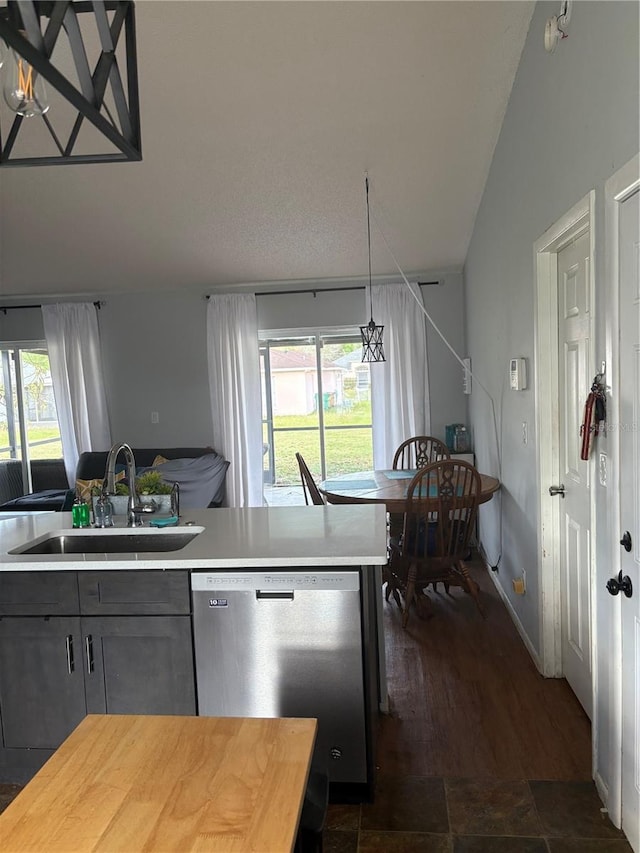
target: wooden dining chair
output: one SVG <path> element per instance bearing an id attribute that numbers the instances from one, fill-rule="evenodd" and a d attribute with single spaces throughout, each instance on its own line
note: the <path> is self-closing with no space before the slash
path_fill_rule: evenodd
<path id="1" fill-rule="evenodd" d="M 325 501 L 319 490 L 307 465 L 304 459 L 300 453 L 296 452 L 295 456 L 299 467 L 305 501 L 306 505 L 325 505 Z"/>
<path id="2" fill-rule="evenodd" d="M 408 485 L 402 533 L 399 540 L 391 542 L 389 568 L 392 593 L 400 592 L 404 600 L 403 615 L 403 628 L 407 625 L 411 606 L 415 604 L 419 611 L 429 602 L 423 591 L 428 585 L 443 582 L 447 591 L 450 586 L 459 586 L 473 597 L 481 615 L 485 615 L 479 596 L 479 587 L 471 577 L 464 561 L 469 549 L 469 542 L 475 524 L 481 487 L 480 475 L 472 465 L 459 459 L 443 459 L 419 470 Z"/>
<path id="3" fill-rule="evenodd" d="M 419 469 L 439 460 L 449 458 L 449 450 L 444 442 L 434 436 L 413 436 L 400 444 L 395 452 L 393 462 L 393 469 L 404 470 Z M 402 530 L 403 518 L 402 513 L 389 513 L 388 523 L 390 540 L 397 540 Z M 385 597 L 387 602 L 393 589 L 392 584 L 387 583 Z"/>
<path id="4" fill-rule="evenodd" d="M 439 439 L 432 436 L 414 436 L 401 443 L 395 452 L 393 463 L 393 469 L 418 469 L 442 459 L 450 458 L 450 452 L 446 444 Z"/>

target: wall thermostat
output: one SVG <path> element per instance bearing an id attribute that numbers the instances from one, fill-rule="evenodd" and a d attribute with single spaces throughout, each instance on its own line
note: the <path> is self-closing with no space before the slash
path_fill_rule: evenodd
<path id="1" fill-rule="evenodd" d="M 512 358 L 510 361 L 510 389 L 517 391 L 526 389 L 526 362 L 524 358 Z"/>

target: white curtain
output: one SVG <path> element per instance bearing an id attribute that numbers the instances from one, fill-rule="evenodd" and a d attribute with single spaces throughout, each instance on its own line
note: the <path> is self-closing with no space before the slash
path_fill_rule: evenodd
<path id="1" fill-rule="evenodd" d="M 254 294 L 221 294 L 209 296 L 207 326 L 209 379 L 213 421 L 214 446 L 230 463 L 226 483 L 227 504 L 232 507 L 263 506 L 262 413 L 256 302 Z"/>
<path id="2" fill-rule="evenodd" d="M 426 319 L 405 283 L 389 285 L 371 285 L 372 312 L 376 324 L 384 326 L 383 343 L 386 362 L 371 363 L 373 450 L 375 469 L 391 468 L 395 451 L 401 442 L 413 435 L 430 435 L 430 415 L 426 331 Z M 416 284 L 411 287 L 422 305 L 420 287 Z"/>
<path id="3" fill-rule="evenodd" d="M 92 302 L 42 305 L 45 336 L 48 349 L 54 394 L 61 433 L 64 461 L 68 479 L 71 486 L 75 483 L 76 466 L 80 453 L 93 450 L 106 450 L 112 445 L 102 367 L 102 362 L 96 308 Z"/>

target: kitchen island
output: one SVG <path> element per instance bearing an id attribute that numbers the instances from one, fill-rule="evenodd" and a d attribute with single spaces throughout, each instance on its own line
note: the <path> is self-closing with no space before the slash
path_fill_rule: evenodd
<path id="1" fill-rule="evenodd" d="M 6 851 L 46 851 L 50 853 L 91 853 L 98 850 L 185 852 L 202 851 L 290 853 L 294 847 L 316 730 L 315 719 L 261 719 L 169 716 L 89 715 L 0 817 L 0 849 Z"/>
<path id="2" fill-rule="evenodd" d="M 70 514 L 58 513 L 0 520 L 0 713 L 3 743 L 0 752 L 0 780 L 18 782 L 29 779 L 87 713 L 168 714 L 211 714 L 231 716 L 306 716 L 319 718 L 318 757 L 335 786 L 371 788 L 373 769 L 373 716 L 387 702 L 381 617 L 381 568 L 386 561 L 386 518 L 383 506 L 331 506 L 201 510 L 184 513 L 179 527 L 142 531 L 139 540 L 125 539 L 137 530 L 72 531 Z M 196 624 L 210 614 L 230 619 L 235 609 L 230 594 L 223 597 L 215 583 L 222 572 L 226 585 L 243 582 L 260 571 L 266 592 L 244 590 L 245 598 L 265 604 L 260 617 L 238 625 L 212 648 L 194 648 L 194 635 L 206 636 Z M 241 697 L 251 708 L 226 705 L 224 712 L 199 709 L 199 694 L 215 697 L 218 692 L 202 680 L 219 677 L 193 665 L 195 660 L 218 659 L 234 645 L 235 680 L 256 682 L 254 694 Z M 334 728 L 342 717 L 339 699 L 356 681 L 358 690 L 366 767 L 349 759 L 352 735 Z M 139 542 L 153 541 L 156 549 L 186 534 L 194 536 L 174 550 L 117 551 L 104 536 Z M 318 682 L 316 697 L 299 695 L 291 665 L 313 684 L 307 673 L 317 667 L 323 678 L 336 678 L 332 684 Z M 194 614 L 192 586 L 205 578 L 213 585 L 204 616 Z M 86 548 L 108 548 L 110 552 L 64 553 L 69 538 L 88 536 Z M 333 593 L 325 587 L 351 574 L 351 609 L 345 609 L 342 588 Z M 316 703 L 329 692 L 336 696 L 333 722 L 316 712 Z M 308 593 L 303 620 L 288 617 Z M 46 548 L 50 538 L 63 553 L 20 553 Z M 359 643 L 346 654 L 341 644 L 346 632 Z M 356 655 L 361 662 L 357 678 L 344 665 Z M 286 592 L 289 577 L 296 581 L 296 592 Z M 283 642 L 282 629 L 297 626 Z M 285 668 L 282 684 L 272 678 Z M 239 671 L 252 661 L 253 673 Z M 317 619 L 308 616 L 318 601 Z M 326 598 L 313 598 L 321 588 Z"/>
<path id="3" fill-rule="evenodd" d="M 349 507 L 268 507 L 239 509 L 223 508 L 187 511 L 180 517 L 180 526 L 157 530 L 158 535 L 186 529 L 191 526 L 204 529 L 179 551 L 146 553 L 97 554 L 16 554 L 11 552 L 28 542 L 58 531 L 71 529 L 71 513 L 47 513 L 0 520 L 0 571 L 83 570 L 104 570 L 107 562 L 109 570 L 134 569 L 207 569 L 334 566 L 339 565 L 381 565 L 386 563 L 386 514 L 383 506 L 356 505 Z M 125 518 L 116 516 L 117 528 L 124 527 Z M 93 531 L 110 534 L 112 530 Z"/>

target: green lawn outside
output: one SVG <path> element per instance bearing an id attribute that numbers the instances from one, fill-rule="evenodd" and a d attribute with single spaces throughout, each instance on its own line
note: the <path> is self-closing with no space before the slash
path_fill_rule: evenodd
<path id="1" fill-rule="evenodd" d="M 357 403 L 348 411 L 329 410 L 324 413 L 325 429 L 325 444 L 327 476 L 333 477 L 362 470 L 370 470 L 373 466 L 372 441 L 370 425 L 371 421 L 370 402 Z M 300 477 L 295 453 L 300 451 L 314 476 L 320 478 L 320 454 L 318 424 L 318 417 L 316 413 L 306 416 L 279 416 L 274 418 L 274 430 L 299 428 L 290 432 L 274 432 L 276 485 L 298 484 Z M 345 425 L 360 427 L 353 429 L 330 429 Z M 264 464 L 268 468 L 268 455 L 264 456 Z M 269 439 L 264 428 L 264 442 Z"/>
<path id="2" fill-rule="evenodd" d="M 59 435 L 59 427 L 45 427 L 41 426 L 35 427 L 30 425 L 28 428 L 28 438 L 30 445 L 29 455 L 31 459 L 51 459 L 62 458 L 62 447 Z M 8 432 L 6 426 L 0 425 L 0 447 L 3 448 L 7 447 L 9 443 Z M 7 459 L 11 458 L 10 450 L 2 450 L 0 453 L 0 459 Z M 33 443 L 46 440 L 57 437 L 58 441 L 40 445 L 40 444 L 34 446 Z"/>
<path id="3" fill-rule="evenodd" d="M 326 435 L 327 476 L 331 477 L 372 468 L 372 448 L 370 403 L 363 402 L 354 405 L 350 412 L 329 411 L 324 412 Z M 298 428 L 300 431 L 276 432 L 274 437 L 275 443 L 276 484 L 280 486 L 299 483 L 299 472 L 294 453 L 301 452 L 315 477 L 320 477 L 320 457 L 317 413 L 307 416 L 281 416 L 274 419 L 275 428 Z M 58 441 L 30 447 L 30 459 L 62 458 L 62 448 L 57 427 L 30 427 L 28 434 L 30 443 L 58 437 Z M 6 447 L 9 442 L 7 428 L 0 426 L 0 447 Z M 9 450 L 0 451 L 0 459 L 11 459 Z M 347 425 L 362 428 L 336 430 L 330 428 Z M 268 456 L 264 455 L 265 468 L 268 462 Z"/>

